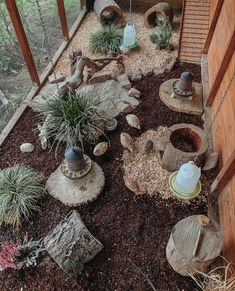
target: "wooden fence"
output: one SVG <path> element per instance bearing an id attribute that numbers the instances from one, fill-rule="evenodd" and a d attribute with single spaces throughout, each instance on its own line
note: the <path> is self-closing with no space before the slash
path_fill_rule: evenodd
<path id="1" fill-rule="evenodd" d="M 220 153 L 220 165 L 221 171 L 214 183 L 213 187 L 217 187 L 218 196 L 219 202 L 220 220 L 224 238 L 224 255 L 228 261 L 235 263 L 235 172 L 235 81 L 231 79 L 235 73 L 235 1 L 233 0 L 211 0 L 210 27 L 203 53 L 207 53 L 209 81 L 209 92 L 206 104 L 211 106 L 213 115 L 219 110 L 213 126 L 213 138 L 215 150 Z M 230 83 L 230 86 L 225 99 L 221 107 L 221 100 Z"/>

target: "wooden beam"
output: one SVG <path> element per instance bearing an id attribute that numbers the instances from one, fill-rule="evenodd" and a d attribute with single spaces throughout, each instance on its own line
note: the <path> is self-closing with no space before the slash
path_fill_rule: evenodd
<path id="1" fill-rule="evenodd" d="M 216 96 L 216 94 L 219 88 L 224 76 L 231 59 L 234 53 L 235 49 L 235 31 L 234 31 L 227 49 L 225 53 L 224 57 L 222 61 L 213 84 L 212 85 L 206 102 L 206 106 L 211 106 Z"/>
<path id="2" fill-rule="evenodd" d="M 63 35 L 67 41 L 68 39 L 69 41 L 69 32 L 67 22 L 66 13 L 64 4 L 64 0 L 57 0 L 57 5 L 60 19 L 61 25 Z"/>
<path id="3" fill-rule="evenodd" d="M 218 197 L 218 196 L 225 187 L 232 177 L 234 176 L 235 172 L 235 148 L 232 153 L 229 157 L 214 181 L 211 186 L 209 196 L 214 197 Z"/>
<path id="4" fill-rule="evenodd" d="M 209 49 L 210 45 L 215 29 L 217 22 L 219 18 L 220 12 L 221 12 L 224 1 L 225 0 L 218 0 L 213 17 L 211 22 L 205 43 L 203 51 L 204 54 L 207 54 Z"/>
<path id="5" fill-rule="evenodd" d="M 26 64 L 33 84 L 37 84 L 39 87 L 40 83 L 40 82 L 36 67 L 30 48 L 24 29 L 22 23 L 15 0 L 5 0 L 5 3 L 9 13 L 10 18 L 16 34 L 18 41 L 20 47 Z"/>
<path id="6" fill-rule="evenodd" d="M 25 100 L 29 101 L 33 99 L 39 93 L 43 86 L 46 82 L 49 76 L 55 67 L 60 58 L 62 54 L 68 46 L 83 20 L 87 11 L 85 7 L 83 7 L 83 8 L 75 22 L 69 33 L 70 37 L 69 41 L 63 41 L 61 45 L 56 52 L 52 60 L 53 66 L 50 62 L 46 68 L 45 68 L 40 77 L 41 82 L 39 87 L 33 87 L 27 95 L 25 99 Z M 7 125 L 3 130 L 0 135 L 0 147 L 1 147 L 16 124 L 21 116 L 24 112 L 27 107 L 27 105 L 23 103 L 22 103 L 16 111 Z"/>

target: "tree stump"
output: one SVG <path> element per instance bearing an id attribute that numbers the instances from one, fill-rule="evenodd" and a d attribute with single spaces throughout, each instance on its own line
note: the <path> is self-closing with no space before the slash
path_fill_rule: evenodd
<path id="1" fill-rule="evenodd" d="M 218 225 L 214 223 L 206 226 L 202 226 L 199 222 L 199 215 L 193 215 L 181 220 L 175 225 L 173 229 L 169 240 L 166 249 L 166 254 L 168 262 L 175 271 L 184 276 L 188 276 L 188 273 L 193 273 L 197 270 L 200 271 L 204 271 L 213 261 L 220 253 L 222 249 L 222 237 L 221 232 Z"/>
<path id="2" fill-rule="evenodd" d="M 174 14 L 172 7 L 167 3 L 163 2 L 160 2 L 158 3 L 146 11 L 145 15 L 144 16 L 144 24 L 146 28 L 151 28 L 157 25 L 159 21 L 160 22 L 168 22 L 172 23 L 173 18 Z"/>
<path id="3" fill-rule="evenodd" d="M 74 276 L 78 276 L 83 269 L 84 268 L 83 264 L 89 261 L 102 250 L 103 246 L 88 230 L 81 219 L 79 214 L 73 209 L 64 219 L 48 236 L 44 238 L 44 243 L 47 250 L 50 255 L 61 268 L 70 275 Z"/>
<path id="4" fill-rule="evenodd" d="M 201 166 L 204 159 L 205 154 L 208 148 L 208 143 L 205 137 L 205 133 L 201 128 L 197 127 L 192 124 L 176 124 L 168 128 L 165 134 L 164 139 L 164 150 L 160 150 L 161 158 L 161 167 L 169 171 L 177 171 L 183 163 L 186 163 L 190 161 L 194 161 L 198 166 Z M 182 148 L 177 146 L 178 142 Z M 189 147 L 189 150 L 186 148 Z"/>
<path id="5" fill-rule="evenodd" d="M 113 24 L 117 25 L 121 27 L 125 25 L 125 21 L 123 13 L 119 6 L 118 6 L 114 0 L 96 0 L 94 4 L 94 9 L 96 13 L 98 18 L 100 21 L 102 25 L 109 25 Z"/>

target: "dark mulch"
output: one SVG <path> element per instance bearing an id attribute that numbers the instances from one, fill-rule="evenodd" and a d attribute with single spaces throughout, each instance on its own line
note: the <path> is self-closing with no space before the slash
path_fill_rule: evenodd
<path id="1" fill-rule="evenodd" d="M 131 290 L 140 291 L 151 290 L 150 286 L 132 263 L 136 264 L 149 278 L 158 291 L 170 291 L 179 290 L 192 291 L 197 289 L 192 279 L 181 277 L 170 268 L 165 256 L 165 249 L 172 227 L 181 219 L 191 214 L 206 213 L 206 205 L 199 205 L 195 202 L 189 205 L 180 205 L 175 198 L 165 201 L 157 193 L 153 198 L 147 195 L 137 196 L 125 188 L 122 178 L 122 165 L 121 158 L 123 150 L 120 145 L 119 140 L 120 133 L 125 131 L 136 137 L 139 133 L 129 127 L 123 115 L 118 119 L 119 125 L 117 130 L 109 135 L 112 147 L 111 151 L 102 158 L 94 158 L 103 168 L 106 178 L 106 184 L 103 192 L 97 200 L 89 204 L 76 208 L 90 231 L 104 244 L 104 250 L 91 261 L 77 280 L 70 277 L 62 271 L 50 257 L 44 254 L 37 267 L 18 272 L 10 270 L 2 272 L 0 276 L 0 290 L 16 291 L 23 290 L 31 291 L 36 290 L 92 290 L 96 291 L 103 290 L 115 290 L 124 291 Z M 33 131 L 36 121 L 36 115 L 28 109 L 14 129 L 5 143 L 0 150 L 0 168 L 20 163 L 28 165 L 41 172 L 47 177 L 54 171 L 61 161 L 63 154 L 63 149 L 59 148 L 58 159 L 55 159 L 54 152 L 42 151 L 36 135 Z M 190 70 L 194 73 L 195 80 L 200 82 L 200 67 L 196 65 L 182 64 L 169 73 L 158 76 L 151 76 L 134 84 L 142 93 L 141 104 L 134 112 L 141 119 L 143 131 L 161 126 L 170 126 L 176 123 L 191 123 L 202 127 L 201 117 L 192 116 L 171 111 L 158 98 L 159 85 L 165 80 L 179 76 L 181 71 Z M 30 221 L 23 224 L 21 232 L 17 235 L 12 232 L 10 227 L 1 227 L 0 240 L 15 239 L 28 232 L 30 237 L 37 239 L 44 236 L 60 222 L 70 209 L 48 195 L 41 200 L 41 210 L 33 215 Z M 18 148 L 22 142 L 32 142 L 36 147 L 34 152 L 29 154 L 22 154 Z"/>

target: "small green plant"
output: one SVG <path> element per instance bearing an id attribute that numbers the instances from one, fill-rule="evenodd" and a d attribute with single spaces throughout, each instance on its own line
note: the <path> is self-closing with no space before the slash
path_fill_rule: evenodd
<path id="1" fill-rule="evenodd" d="M 120 46 L 123 38 L 123 34 L 122 30 L 121 30 L 115 26 L 111 25 L 112 26 L 105 26 L 103 27 L 92 35 L 90 41 L 90 45 L 92 52 L 100 53 L 104 54 L 113 53 L 119 53 L 120 51 Z"/>
<path id="2" fill-rule="evenodd" d="M 92 144 L 96 144 L 99 134 L 103 132 L 99 129 L 99 125 L 102 124 L 104 119 L 97 113 L 99 102 L 93 97 L 86 98 L 79 93 L 73 90 L 69 90 L 67 95 L 63 98 L 56 95 L 52 95 L 43 102 L 32 102 L 30 106 L 36 111 L 40 113 L 39 115 L 42 119 L 44 131 L 44 136 L 47 140 L 52 139 L 53 143 L 57 143 L 57 147 L 61 142 L 65 142 L 67 146 L 72 146 L 80 144 L 84 149 L 84 142 Z"/>
<path id="3" fill-rule="evenodd" d="M 32 211 L 39 209 L 36 204 L 42 193 L 44 189 L 41 183 L 42 183 L 43 177 L 35 172 L 31 168 L 23 166 L 17 165 L 16 166 L 7 168 L 0 170 L 0 224 L 4 223 L 11 224 L 18 229 L 23 219 L 28 219 Z"/>
<path id="4" fill-rule="evenodd" d="M 157 25 L 157 29 L 156 33 L 150 35 L 150 40 L 154 43 L 158 45 L 160 49 L 164 49 L 171 50 L 170 41 L 172 34 L 172 28 L 170 23 L 159 23 L 158 27 Z"/>

